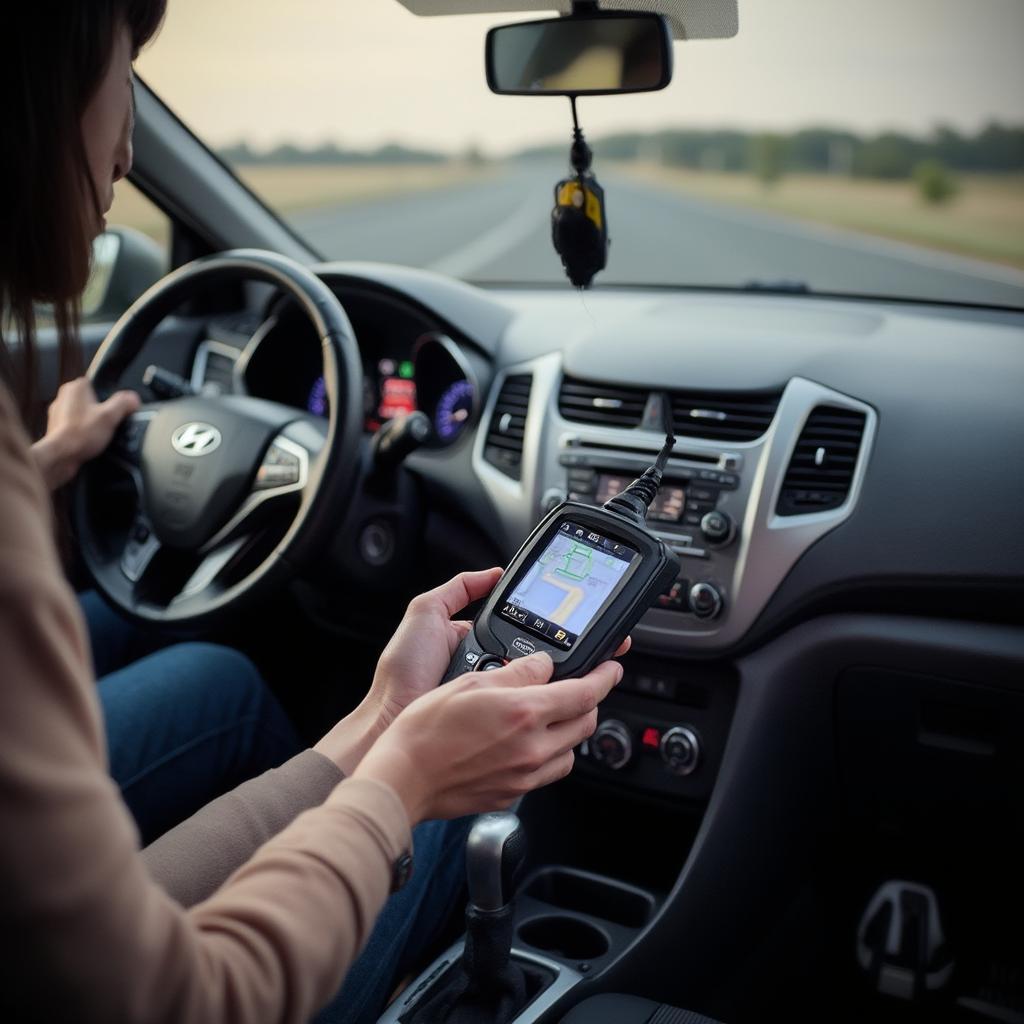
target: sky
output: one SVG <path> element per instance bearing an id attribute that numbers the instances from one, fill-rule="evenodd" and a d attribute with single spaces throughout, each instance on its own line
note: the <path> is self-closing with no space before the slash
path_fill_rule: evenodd
<path id="1" fill-rule="evenodd" d="M 494 157 L 529 145 L 568 138 L 569 106 L 564 98 L 502 97 L 489 93 L 484 79 L 483 40 L 488 27 L 517 19 L 514 14 L 418 18 L 392 0 L 171 0 L 164 30 L 138 60 L 137 71 L 206 142 L 218 146 L 243 141 L 262 148 L 286 141 L 307 145 L 331 141 L 354 149 L 395 142 L 458 153 L 473 144 Z M 591 138 L 611 131 L 673 127 L 725 127 L 784 130 L 824 124 L 868 133 L 891 128 L 923 134 L 940 122 L 970 132 L 992 119 L 1024 123 L 1024 0 L 739 0 L 739 35 L 731 39 L 676 42 L 674 82 L 661 93 L 580 99 L 581 122 Z"/>

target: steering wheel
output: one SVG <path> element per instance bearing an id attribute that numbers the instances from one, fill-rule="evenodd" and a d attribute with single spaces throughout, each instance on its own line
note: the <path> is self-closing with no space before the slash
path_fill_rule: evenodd
<path id="1" fill-rule="evenodd" d="M 330 411 L 325 419 L 289 406 L 243 395 L 191 395 L 146 404 L 125 422 L 107 452 L 80 472 L 72 499 L 72 518 L 84 563 L 99 590 L 113 605 L 135 619 L 182 628 L 206 624 L 271 591 L 321 548 L 344 517 L 352 494 L 361 437 L 362 367 L 354 333 L 343 307 L 326 285 L 300 264 L 277 254 L 255 250 L 236 250 L 194 261 L 173 272 L 140 297 L 115 324 L 94 357 L 87 374 L 100 394 L 114 390 L 154 329 L 173 310 L 205 288 L 252 280 L 271 284 L 307 315 L 321 339 L 324 383 Z M 129 510 L 115 517 L 114 481 L 128 475 L 135 484 Z"/>

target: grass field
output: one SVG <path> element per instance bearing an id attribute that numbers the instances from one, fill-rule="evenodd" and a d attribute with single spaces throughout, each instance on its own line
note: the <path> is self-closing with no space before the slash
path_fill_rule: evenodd
<path id="1" fill-rule="evenodd" d="M 278 213 L 285 214 L 303 209 L 357 202 L 391 195 L 406 194 L 482 179 L 497 172 L 495 168 L 452 162 L 443 164 L 412 165 L 333 166 L 255 165 L 235 168 L 241 180 Z M 163 244 L 168 242 L 167 218 L 126 180 L 115 187 L 115 203 L 108 217 L 108 223 L 134 227 Z"/>
<path id="2" fill-rule="evenodd" d="M 761 210 L 866 232 L 1024 269 L 1024 176 L 960 175 L 960 192 L 949 204 L 930 208 L 920 199 L 913 183 L 843 178 L 821 175 L 789 175 L 770 188 L 765 188 L 752 175 L 667 168 L 653 163 L 620 163 L 618 169 L 638 179 L 669 186 L 696 197 L 751 206 Z"/>

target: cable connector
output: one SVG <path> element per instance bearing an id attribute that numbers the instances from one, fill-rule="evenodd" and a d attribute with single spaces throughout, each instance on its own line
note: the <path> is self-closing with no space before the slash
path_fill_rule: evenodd
<path id="1" fill-rule="evenodd" d="M 661 400 L 663 425 L 666 433 L 666 440 L 653 465 L 621 492 L 610 499 L 603 506 L 606 510 L 614 512 L 642 526 L 646 521 L 646 517 L 650 507 L 656 497 L 662 481 L 664 471 L 675 442 L 670 399 L 667 394 L 662 393 Z"/>

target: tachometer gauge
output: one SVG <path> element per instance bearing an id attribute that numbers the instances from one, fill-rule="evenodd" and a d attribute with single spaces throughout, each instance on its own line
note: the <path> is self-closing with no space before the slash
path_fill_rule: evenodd
<path id="1" fill-rule="evenodd" d="M 469 380 L 461 379 L 449 385 L 440 396 L 434 416 L 434 425 L 438 438 L 445 443 L 453 441 L 469 422 L 473 411 L 474 397 L 473 385 Z"/>

